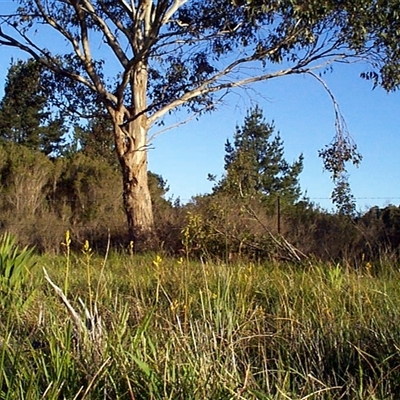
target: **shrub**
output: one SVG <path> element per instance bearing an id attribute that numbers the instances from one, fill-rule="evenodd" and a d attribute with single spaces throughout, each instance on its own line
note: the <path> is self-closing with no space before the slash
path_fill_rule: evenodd
<path id="1" fill-rule="evenodd" d="M 34 267 L 35 263 L 33 259 L 33 248 L 29 249 L 26 247 L 21 250 L 19 248 L 16 244 L 16 239 L 10 233 L 6 233 L 0 236 L 0 307 L 5 308 L 13 304 L 18 306 L 22 306 L 24 302 L 23 296 L 21 296 L 21 291 L 28 283 L 32 268 Z"/>

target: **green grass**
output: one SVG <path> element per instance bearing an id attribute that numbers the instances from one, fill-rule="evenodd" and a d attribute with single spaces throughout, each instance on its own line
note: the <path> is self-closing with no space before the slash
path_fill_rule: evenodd
<path id="1" fill-rule="evenodd" d="M 345 265 L 325 265 L 315 262 L 301 267 L 278 263 L 254 264 L 247 262 L 230 265 L 171 259 L 155 254 L 143 256 L 110 254 L 106 260 L 93 254 L 87 246 L 85 253 L 63 257 L 38 256 L 29 286 L 25 285 L 17 295 L 31 299 L 28 307 L 3 309 L 0 330 L 0 379 L 1 399 L 295 399 L 397 399 L 400 392 L 400 268 L 394 264 L 366 266 L 357 270 Z M 85 321 L 81 298 L 89 313 L 101 317 L 101 334 L 94 339 L 86 328 L 78 328 L 64 304 L 44 276 L 41 267 L 46 269 L 52 281 L 66 292 L 70 304 Z"/>

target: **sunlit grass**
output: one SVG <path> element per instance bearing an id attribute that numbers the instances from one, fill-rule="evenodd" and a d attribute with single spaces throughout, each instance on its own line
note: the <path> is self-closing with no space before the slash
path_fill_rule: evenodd
<path id="1" fill-rule="evenodd" d="M 161 254 L 134 255 L 111 253 L 104 257 L 92 253 L 88 243 L 81 253 L 66 252 L 62 257 L 44 256 L 36 259 L 38 265 L 45 268 L 54 283 L 65 290 L 71 306 L 85 319 L 84 309 L 78 299 L 92 312 L 96 305 L 102 326 L 102 340 L 91 342 L 75 325 L 68 310 L 38 269 L 31 286 L 37 293 L 27 310 L 14 309 L 0 325 L 1 398 L 8 399 L 83 399 L 360 399 L 396 399 L 400 390 L 400 301 L 399 268 L 395 265 L 366 265 L 355 269 L 348 265 L 326 265 L 315 262 L 303 266 L 275 263 L 239 262 L 233 265 L 168 258 Z"/>

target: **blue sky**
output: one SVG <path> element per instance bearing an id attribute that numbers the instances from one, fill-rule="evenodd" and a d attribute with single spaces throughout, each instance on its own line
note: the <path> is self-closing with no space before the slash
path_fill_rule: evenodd
<path id="1" fill-rule="evenodd" d="M 168 180 L 171 194 L 179 196 L 185 201 L 194 195 L 209 192 L 212 186 L 207 180 L 207 173 L 219 175 L 223 173 L 224 144 L 227 138 L 232 138 L 236 124 L 242 125 L 247 109 L 256 103 L 262 108 L 267 121 L 273 121 L 285 144 L 286 159 L 291 162 L 301 153 L 305 154 L 304 169 L 300 179 L 302 188 L 312 200 L 328 210 L 333 208 L 329 198 L 333 187 L 329 174 L 323 171 L 322 161 L 318 156 L 318 151 L 331 141 L 335 132 L 333 107 L 330 98 L 320 83 L 310 76 L 294 76 L 281 78 L 256 85 L 254 92 L 232 94 L 225 105 L 215 112 L 157 137 L 150 153 L 150 168 Z M 387 93 L 379 88 L 372 90 L 370 82 L 360 79 L 359 75 L 364 67 L 360 65 L 337 65 L 333 72 L 323 77 L 338 101 L 350 132 L 363 156 L 363 160 L 359 168 L 349 167 L 350 177 L 353 193 L 357 200 L 357 208 L 362 211 L 374 205 L 400 204 L 400 93 Z"/>
<path id="2" fill-rule="evenodd" d="M 207 179 L 208 172 L 220 176 L 223 172 L 224 145 L 227 138 L 232 138 L 236 125 L 242 125 L 248 108 L 256 104 L 262 108 L 267 121 L 273 121 L 285 144 L 286 159 L 290 162 L 297 158 L 300 153 L 304 153 L 304 170 L 300 179 L 302 189 L 310 199 L 329 210 L 333 207 L 329 198 L 333 187 L 329 174 L 322 171 L 322 162 L 317 152 L 332 140 L 334 133 L 334 112 L 331 100 L 321 84 L 310 76 L 288 76 L 253 85 L 252 90 L 235 92 L 228 96 L 218 110 L 157 136 L 149 153 L 149 169 L 167 179 L 170 188 L 169 195 L 187 202 L 192 196 L 210 192 L 212 185 Z M 379 88 L 372 90 L 370 82 L 361 79 L 358 74 L 365 69 L 361 64 L 335 65 L 333 72 L 323 77 L 337 99 L 351 134 L 363 156 L 363 160 L 359 168 L 349 168 L 352 191 L 357 200 L 357 207 L 361 212 L 374 205 L 400 204 L 400 92 L 388 93 Z M 5 79 L 11 58 L 17 59 L 24 56 L 16 50 L 0 47 L 0 94 L 2 98 Z M 0 0 L 0 12 L 11 6 L 11 2 Z M 179 114 L 168 118 L 168 123 L 175 123 L 179 118 Z"/>

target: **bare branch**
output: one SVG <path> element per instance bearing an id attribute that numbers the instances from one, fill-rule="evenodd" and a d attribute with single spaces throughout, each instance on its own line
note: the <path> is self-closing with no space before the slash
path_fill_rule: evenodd
<path id="1" fill-rule="evenodd" d="M 285 69 L 273 72 L 230 81 L 223 83 L 216 83 L 226 76 L 227 76 L 240 66 L 258 60 L 258 56 L 254 55 L 240 59 L 232 63 L 224 69 L 209 79 L 204 82 L 198 87 L 188 92 L 152 114 L 148 120 L 149 126 L 153 124 L 164 115 L 168 112 L 201 95 L 214 93 L 225 89 L 229 89 L 241 87 L 257 82 L 293 74 L 302 74 L 315 69 L 320 69 L 323 65 L 333 63 L 337 58 L 329 59 L 323 64 L 312 66 L 309 65 L 312 60 L 304 60 L 295 66 Z M 271 52 L 275 51 L 277 49 L 272 49 Z"/>
<path id="2" fill-rule="evenodd" d="M 338 133 L 342 133 L 344 129 L 342 129 L 338 126 L 343 119 L 341 116 L 342 115 L 340 110 L 339 105 L 333 93 L 326 83 L 320 76 L 316 74 L 312 71 L 307 71 L 307 75 L 308 74 L 317 80 L 323 87 L 331 99 L 334 108 L 335 118 L 335 124 L 338 129 L 337 128 Z"/>
<path id="3" fill-rule="evenodd" d="M 95 71 L 91 53 L 89 38 L 88 29 L 84 11 L 81 6 L 78 2 L 74 2 L 73 5 L 74 9 L 79 21 L 81 37 L 80 38 L 84 54 L 84 55 L 81 59 L 83 63 L 88 74 L 94 83 L 99 92 L 104 91 L 104 88 L 99 79 Z M 88 1 L 82 0 L 86 3 Z"/>
<path id="4" fill-rule="evenodd" d="M 73 49 L 78 57 L 82 60 L 84 60 L 84 56 L 81 51 L 78 41 L 65 29 L 61 25 L 57 23 L 57 21 L 48 14 L 44 8 L 40 0 L 34 0 L 40 12 L 41 16 L 48 25 L 52 27 L 57 31 L 71 44 Z"/>
<path id="5" fill-rule="evenodd" d="M 164 25 L 169 22 L 173 14 L 188 1 L 186 0 L 175 0 L 171 6 L 167 11 L 164 16 L 164 17 L 162 20 L 162 25 Z"/>
<path id="6" fill-rule="evenodd" d="M 105 21 L 95 11 L 93 6 L 89 0 L 82 0 L 82 4 L 83 4 L 86 10 L 97 23 L 98 27 L 100 28 L 104 35 L 106 39 L 108 44 L 118 59 L 121 64 L 125 67 L 128 63 L 128 59 L 125 53 L 120 46 L 117 39 Z M 121 23 L 110 16 L 110 13 L 107 13 L 107 9 L 101 4 L 102 9 L 118 28 L 127 35 L 126 30 Z"/>
<path id="7" fill-rule="evenodd" d="M 134 1 L 132 0 L 131 1 L 131 3 L 129 4 L 124 0 L 120 0 L 120 2 L 123 7 L 130 15 L 134 16 L 135 12 L 136 12 L 135 9 Z"/>
<path id="8" fill-rule="evenodd" d="M 210 107 L 206 107 L 206 108 L 198 112 L 192 114 L 187 118 L 184 120 L 178 122 L 156 132 L 151 135 L 149 139 L 147 139 L 147 145 L 149 145 L 156 137 L 165 132 L 185 124 L 192 120 L 202 112 L 206 111 L 207 108 L 212 108 Z"/>
<path id="9" fill-rule="evenodd" d="M 81 318 L 78 312 L 76 312 L 61 289 L 61 288 L 56 285 L 51 279 L 48 274 L 45 268 L 43 266 L 43 270 L 45 277 L 45 278 L 60 298 L 66 307 L 69 312 L 74 323 L 76 327 L 79 331 L 85 331 L 86 327 L 84 322 Z"/>
<path id="10" fill-rule="evenodd" d="M 17 40 L 6 34 L 5 34 L 0 25 L 0 37 L 4 38 L 0 40 L 0 44 L 12 47 L 18 48 L 23 51 L 29 54 L 34 59 L 48 68 L 53 71 L 61 74 L 77 81 L 85 85 L 90 89 L 95 90 L 95 86 L 83 77 L 81 75 L 73 73 L 62 68 L 57 64 L 56 59 L 52 57 L 45 51 L 41 49 L 37 46 L 25 35 L 20 32 L 18 32 L 26 41 L 28 45 L 25 45 Z"/>

